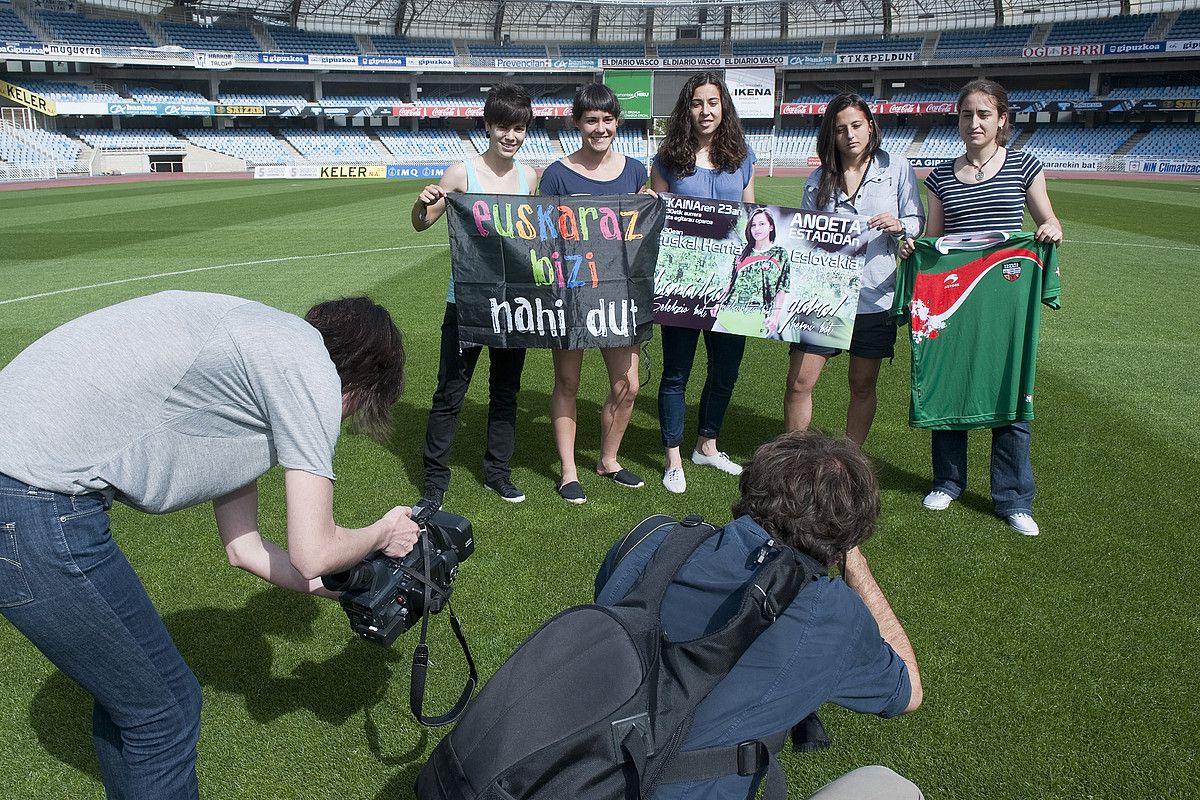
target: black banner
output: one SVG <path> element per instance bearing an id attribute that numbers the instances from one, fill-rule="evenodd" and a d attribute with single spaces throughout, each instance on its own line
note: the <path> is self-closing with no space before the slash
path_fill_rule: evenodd
<path id="1" fill-rule="evenodd" d="M 506 347 L 577 349 L 626 346 L 649 340 L 653 321 L 654 273 L 664 215 L 663 203 L 648 195 L 584 196 L 516 196 L 454 193 L 446 197 L 460 343 Z"/>

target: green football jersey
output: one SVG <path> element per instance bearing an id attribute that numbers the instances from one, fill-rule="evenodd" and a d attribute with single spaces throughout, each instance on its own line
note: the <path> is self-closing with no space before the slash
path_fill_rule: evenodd
<path id="1" fill-rule="evenodd" d="M 915 253 L 898 268 L 893 317 L 909 322 L 912 345 L 911 427 L 951 430 L 993 427 L 1033 418 L 1035 366 L 1042 304 L 1059 309 L 1060 281 L 1055 245 L 1036 242 L 1033 233 L 990 232 L 918 239 Z"/>

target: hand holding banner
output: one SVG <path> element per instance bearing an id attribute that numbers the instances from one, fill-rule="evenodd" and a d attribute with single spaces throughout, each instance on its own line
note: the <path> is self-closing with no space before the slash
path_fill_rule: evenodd
<path id="1" fill-rule="evenodd" d="M 646 341 L 651 336 L 654 272 L 664 205 L 649 195 L 538 197 L 452 193 L 447 196 L 448 221 L 460 336 L 462 344 L 514 347 L 575 349 L 626 346 Z"/>

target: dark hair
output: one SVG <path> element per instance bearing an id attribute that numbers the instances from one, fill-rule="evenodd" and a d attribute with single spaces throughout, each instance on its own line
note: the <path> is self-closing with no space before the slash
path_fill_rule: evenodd
<path id="1" fill-rule="evenodd" d="M 992 98 L 998 114 L 1005 116 L 1005 123 L 997 132 L 997 143 L 1001 146 L 1006 146 L 1011 135 L 1011 118 L 1009 114 L 1009 101 L 1007 91 L 997 82 L 984 78 L 978 78 L 967 83 L 960 91 L 957 105 L 960 109 L 968 96 L 977 93 L 986 95 Z"/>
<path id="2" fill-rule="evenodd" d="M 720 76 L 712 72 L 694 74 L 682 88 L 668 122 L 667 130 L 656 156 L 661 168 L 670 170 L 680 177 L 691 175 L 695 172 L 695 157 L 699 144 L 690 113 L 691 102 L 696 89 L 705 85 L 715 85 L 719 90 L 722 108 L 722 120 L 714 134 L 709 151 L 710 160 L 719 171 L 736 172 L 746 157 L 748 152 L 743 128 L 726 85 Z"/>
<path id="3" fill-rule="evenodd" d="M 770 241 L 774 244 L 776 237 L 776 223 L 769 211 L 764 207 L 760 207 L 753 210 L 747 220 L 745 230 L 747 243 L 738 260 L 739 263 L 751 254 L 754 248 L 754 241 L 750 232 L 750 228 L 755 216 L 762 214 L 766 216 L 770 223 Z"/>
<path id="4" fill-rule="evenodd" d="M 577 92 L 573 101 L 572 112 L 573 119 L 577 122 L 589 111 L 598 111 L 610 114 L 619 119 L 621 115 L 621 107 L 617 96 L 611 88 L 602 83 L 593 83 L 581 87 Z"/>
<path id="5" fill-rule="evenodd" d="M 525 88 L 516 84 L 500 83 L 492 87 L 488 92 L 483 114 L 486 125 L 491 126 L 497 125 L 506 127 L 527 126 L 531 123 L 533 118 L 531 97 Z"/>
<path id="6" fill-rule="evenodd" d="M 866 101 L 859 95 L 851 93 L 843 93 L 835 97 L 827 106 L 822 119 L 817 139 L 817 151 L 821 164 L 822 171 L 821 178 L 817 191 L 817 205 L 822 208 L 835 196 L 838 188 L 842 181 L 845 170 L 840 153 L 836 145 L 836 117 L 847 108 L 855 108 L 862 112 L 867 120 L 871 131 L 867 146 L 866 157 L 873 157 L 881 147 L 881 135 L 870 108 Z"/>
<path id="7" fill-rule="evenodd" d="M 391 408 L 403 392 L 405 376 L 405 351 L 402 336 L 387 310 L 366 296 L 327 301 L 313 306 L 304 318 L 320 332 L 342 384 L 342 393 L 349 401 L 357 425 L 372 438 L 382 440 L 391 433 Z"/>
<path id="8" fill-rule="evenodd" d="M 748 515 L 773 537 L 811 556 L 827 567 L 839 562 L 850 549 L 866 541 L 873 534 L 880 509 L 879 487 L 871 463 L 851 440 L 809 431 L 786 433 L 759 447 L 740 477 L 741 498 L 731 507 L 734 517 Z"/>

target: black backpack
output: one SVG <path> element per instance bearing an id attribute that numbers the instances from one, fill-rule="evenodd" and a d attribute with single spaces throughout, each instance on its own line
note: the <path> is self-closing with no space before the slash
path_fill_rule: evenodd
<path id="1" fill-rule="evenodd" d="M 664 635 L 658 613 L 668 584 L 695 549 L 718 530 L 696 516 L 675 524 L 633 588 L 614 606 L 585 605 L 569 608 L 542 624 L 491 678 L 452 731 L 439 743 L 416 779 L 419 800 L 632 800 L 653 797 L 656 785 L 733 774 L 768 776 L 767 794 L 783 798 L 785 779 L 774 757 L 786 735 L 698 752 L 674 759 L 689 732 L 694 709 L 725 676 L 759 634 L 789 605 L 803 586 L 817 577 L 816 562 L 784 545 L 769 541 L 755 556 L 757 568 L 745 589 L 739 609 L 722 629 L 688 642 L 669 642 Z"/>

